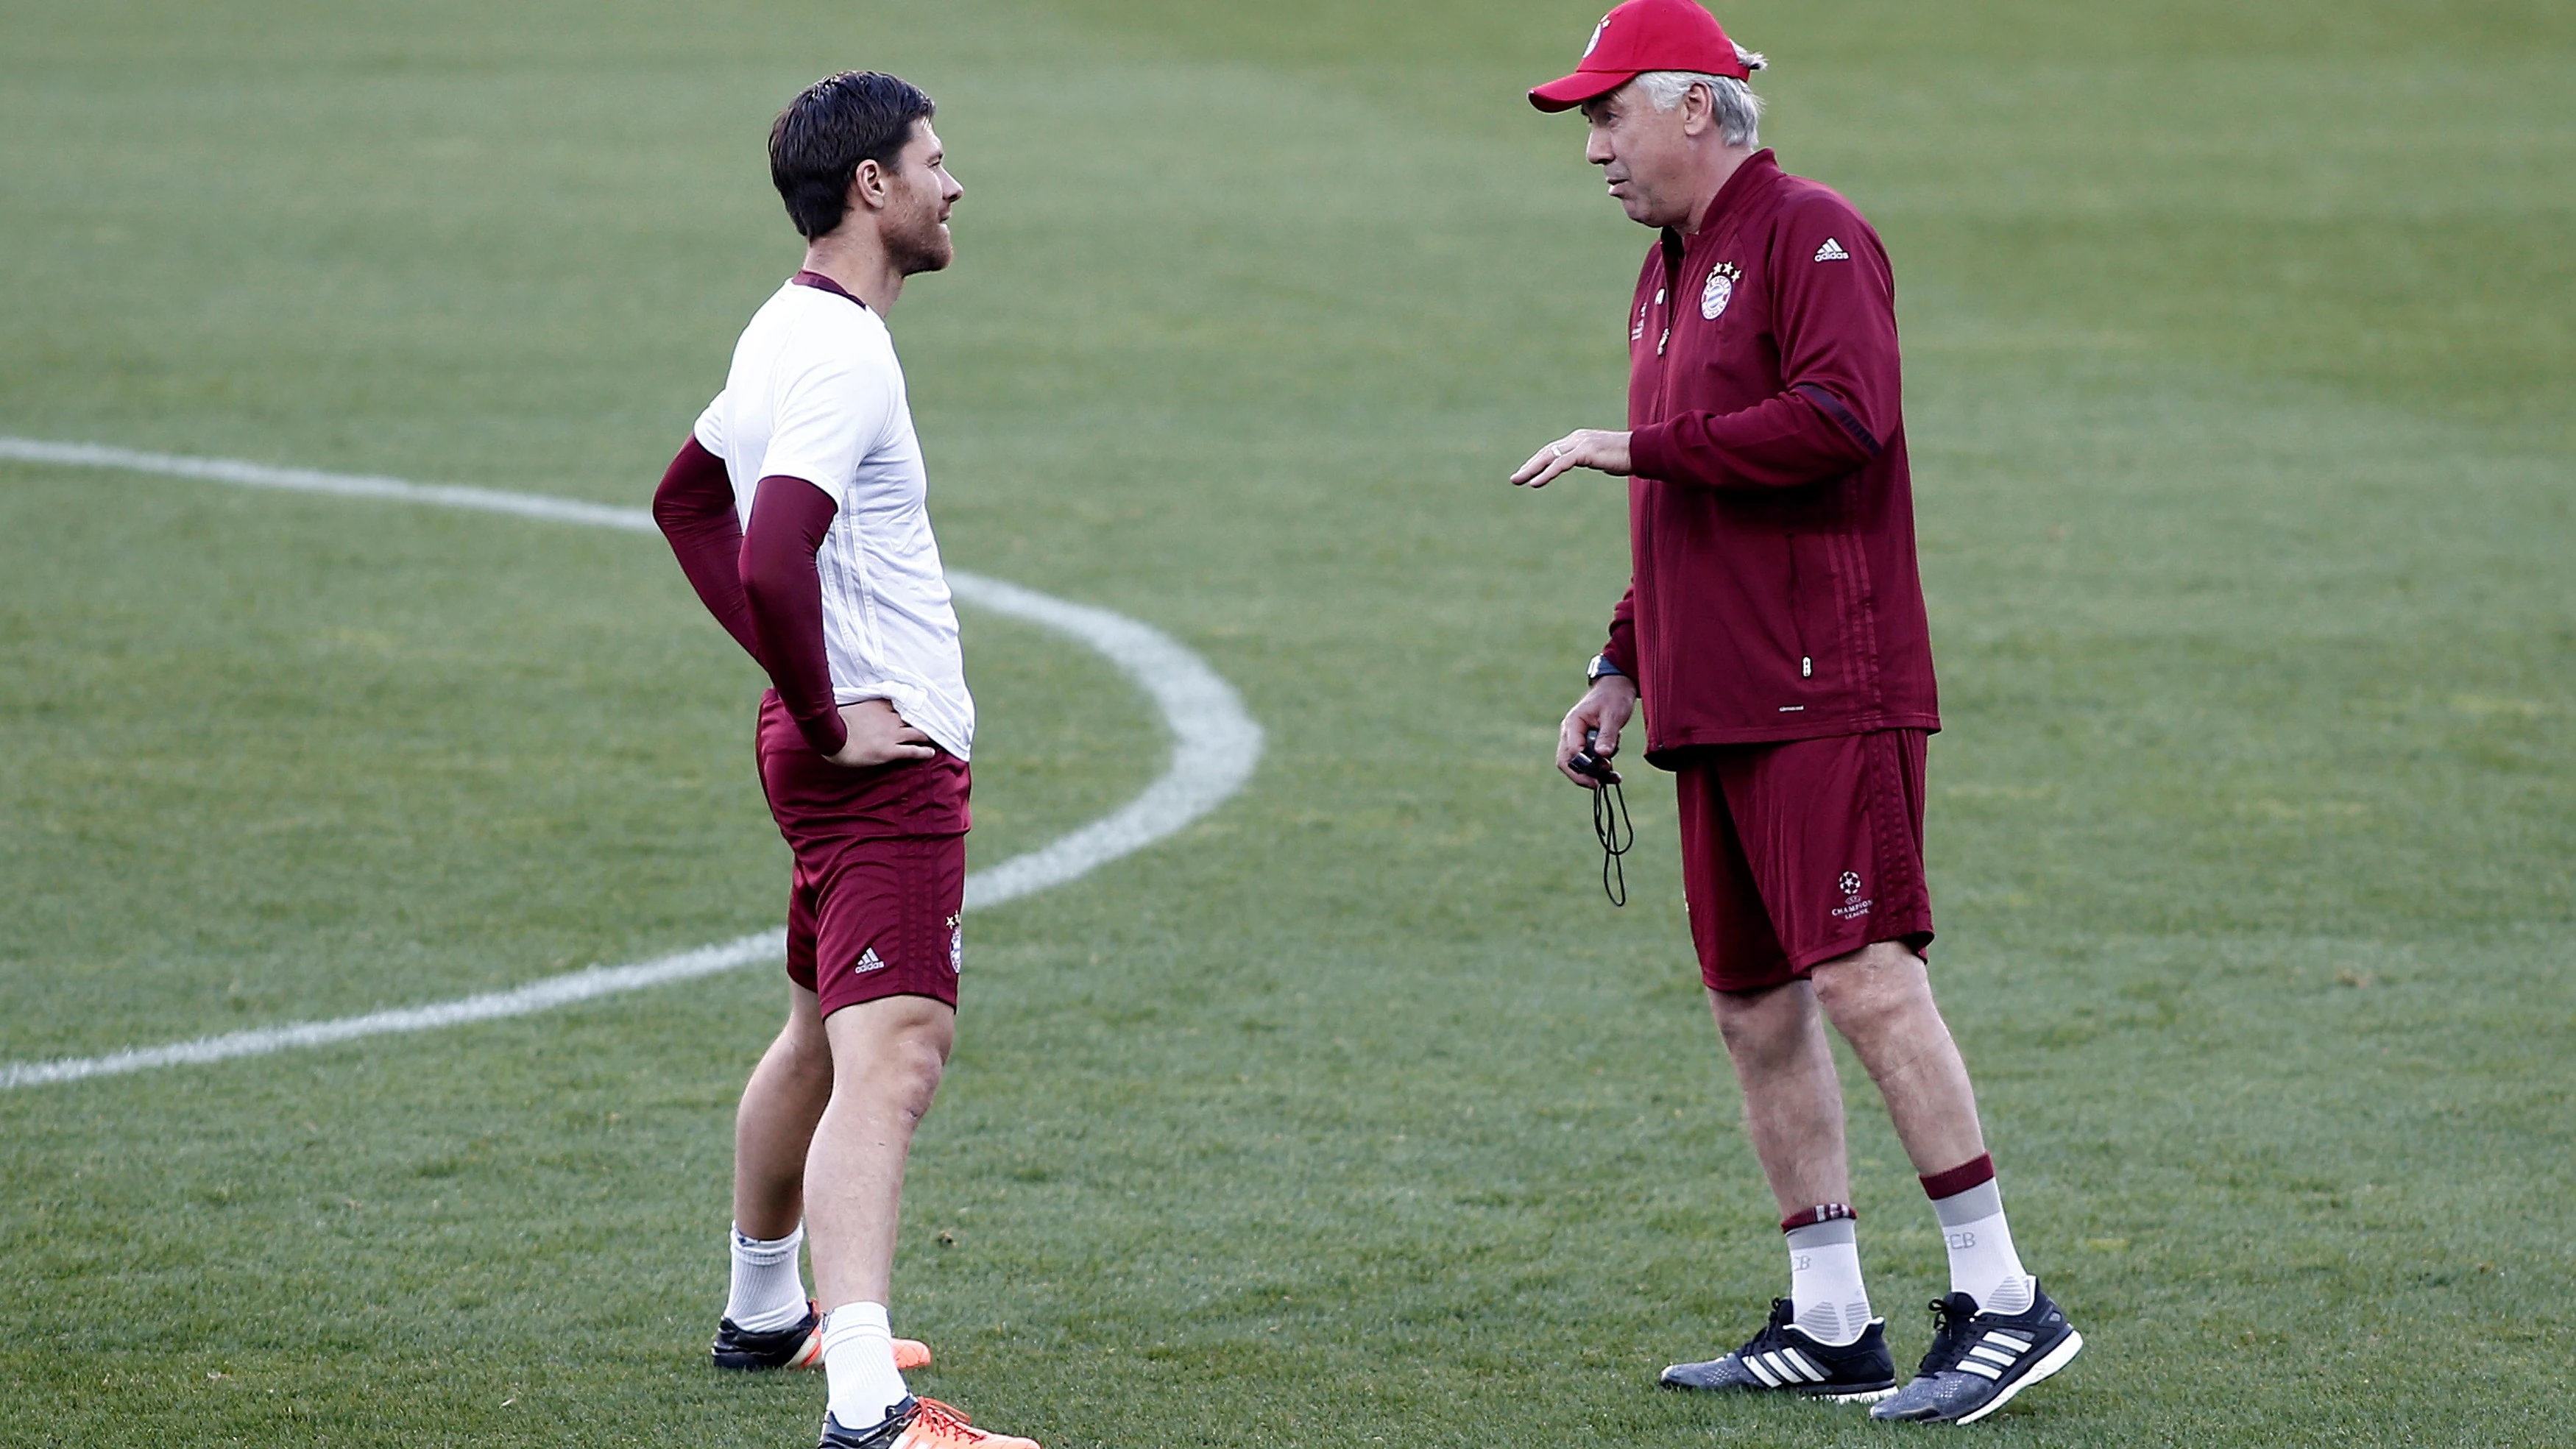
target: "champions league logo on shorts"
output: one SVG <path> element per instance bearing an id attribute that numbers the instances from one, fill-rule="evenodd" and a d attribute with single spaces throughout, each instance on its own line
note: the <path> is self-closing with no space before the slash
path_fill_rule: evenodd
<path id="1" fill-rule="evenodd" d="M 1847 870 L 1840 874 L 1837 885 L 1845 897 L 1845 903 L 1829 912 L 1834 919 L 1848 919 L 1869 913 L 1875 900 L 1861 898 L 1862 879 L 1856 872 Z"/>
<path id="2" fill-rule="evenodd" d="M 951 930 L 951 940 L 949 946 L 949 963 L 953 975 L 962 975 L 962 915 L 953 915 L 948 918 L 947 923 Z"/>
<path id="3" fill-rule="evenodd" d="M 1704 285 L 1699 307 L 1705 320 L 1717 320 L 1729 305 L 1735 284 L 1741 277 L 1740 269 L 1730 263 L 1720 262 L 1713 268 Z"/>

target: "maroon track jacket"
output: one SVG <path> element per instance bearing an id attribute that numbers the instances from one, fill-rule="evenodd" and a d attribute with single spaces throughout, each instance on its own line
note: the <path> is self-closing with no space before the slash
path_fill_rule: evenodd
<path id="1" fill-rule="evenodd" d="M 1927 620 L 1919 580 L 1900 399 L 1900 367 L 1891 270 L 1877 234 L 1846 200 L 1822 184 L 1785 174 L 1767 149 L 1748 158 L 1718 193 L 1694 235 L 1665 231 L 1640 272 L 1631 318 L 1632 584 L 1614 612 L 1606 655 L 1638 684 L 1646 707 L 1648 760 L 1670 769 L 1689 748 L 1831 736 L 1891 728 L 1939 729 Z"/>

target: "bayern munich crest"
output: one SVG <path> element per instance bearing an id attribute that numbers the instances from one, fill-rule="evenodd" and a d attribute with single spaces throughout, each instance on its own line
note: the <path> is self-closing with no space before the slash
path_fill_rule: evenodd
<path id="1" fill-rule="evenodd" d="M 1740 269 L 1730 263 L 1720 262 L 1713 268 L 1706 281 L 1700 302 L 1700 309 L 1705 319 L 1715 320 L 1721 316 L 1729 304 L 1735 284 L 1740 278 Z"/>
<path id="2" fill-rule="evenodd" d="M 1583 51 L 1583 58 L 1589 58 L 1597 48 L 1610 21 L 1609 17 L 1605 15 L 1595 28 Z"/>

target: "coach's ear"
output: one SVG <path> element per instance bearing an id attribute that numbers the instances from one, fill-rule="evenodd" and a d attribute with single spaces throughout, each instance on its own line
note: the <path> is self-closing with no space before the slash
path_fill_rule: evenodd
<path id="1" fill-rule="evenodd" d="M 1693 83 L 1687 90 L 1681 108 L 1681 129 L 1686 136 L 1696 138 L 1718 127 L 1716 96 L 1710 85 Z"/>

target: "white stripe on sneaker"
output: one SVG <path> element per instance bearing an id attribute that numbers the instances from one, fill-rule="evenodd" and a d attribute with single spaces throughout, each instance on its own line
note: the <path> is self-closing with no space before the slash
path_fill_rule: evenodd
<path id="1" fill-rule="evenodd" d="M 1986 1404 L 1961 1416 L 1955 1423 L 1963 1424 L 1975 1422 L 1996 1412 L 2023 1390 L 2054 1375 L 2076 1356 L 2085 1345 L 2081 1335 L 2070 1328 L 2062 1340 L 2028 1368 L 2019 1379 L 2002 1385 L 1998 1393 Z"/>
<path id="2" fill-rule="evenodd" d="M 1739 1359 L 1741 1363 L 1761 1381 L 1765 1387 L 1776 1388 L 1781 1387 L 1781 1377 L 1764 1364 L 1762 1356 Z"/>
<path id="3" fill-rule="evenodd" d="M 1790 1363 L 1801 1371 L 1810 1382 L 1823 1383 L 1831 1376 L 1827 1373 L 1799 1350 L 1791 1348 L 1783 1351 L 1783 1355 Z"/>
<path id="4" fill-rule="evenodd" d="M 1973 1373 L 1991 1380 L 1999 1379 L 2002 1373 L 2001 1369 L 1983 1362 L 1971 1359 L 1963 1359 L 1956 1367 L 1961 1371 Z"/>

